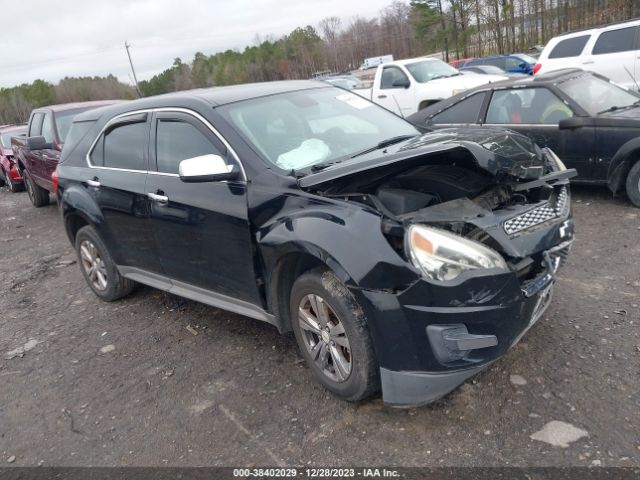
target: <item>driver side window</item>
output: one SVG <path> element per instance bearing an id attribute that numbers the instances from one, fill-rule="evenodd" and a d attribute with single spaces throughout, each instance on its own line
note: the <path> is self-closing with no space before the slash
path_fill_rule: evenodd
<path id="1" fill-rule="evenodd" d="M 176 118 L 158 118 L 156 126 L 156 157 L 157 171 L 163 173 L 178 174 L 180 162 L 186 159 L 211 154 L 217 155 L 224 158 L 226 150 L 222 145 L 216 146 L 213 141 L 198 128 L 189 122 Z"/>
<path id="2" fill-rule="evenodd" d="M 399 87 L 394 87 L 393 84 L 397 81 L 403 81 L 409 84 L 409 79 L 403 71 L 396 67 L 384 67 L 381 78 L 381 89 L 386 89 L 401 88 Z"/>

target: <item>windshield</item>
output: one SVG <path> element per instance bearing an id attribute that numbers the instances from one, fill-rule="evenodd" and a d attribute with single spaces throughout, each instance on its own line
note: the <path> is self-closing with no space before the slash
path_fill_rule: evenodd
<path id="1" fill-rule="evenodd" d="M 414 136 L 419 134 L 415 127 L 399 117 L 358 95 L 331 87 L 286 93 L 234 103 L 218 108 L 227 120 L 272 164 L 284 170 L 298 170 L 329 162 L 348 159 L 351 155 L 391 138 L 409 135 Z"/>
<path id="2" fill-rule="evenodd" d="M 537 63 L 537 60 L 534 58 L 528 55 L 524 54 L 515 54 L 512 56 L 514 56 L 518 58 L 529 64 L 533 64 Z"/>
<path id="3" fill-rule="evenodd" d="M 77 109 L 71 110 L 58 112 L 55 114 L 55 118 L 56 128 L 58 133 L 58 137 L 61 143 L 64 144 L 72 123 L 73 118 L 77 115 L 83 112 L 91 109 L 96 107 L 88 107 L 86 108 Z"/>
<path id="4" fill-rule="evenodd" d="M 460 75 L 459 71 L 441 60 L 426 60 L 424 61 L 416 62 L 404 65 L 418 83 L 425 83 L 438 78 L 443 78 Z"/>
<path id="5" fill-rule="evenodd" d="M 561 90 L 583 108 L 591 115 L 596 115 L 601 112 L 613 110 L 630 106 L 640 100 L 640 95 L 615 84 L 589 74 L 573 78 L 558 85 Z"/>
<path id="6" fill-rule="evenodd" d="M 13 136 L 17 136 L 20 132 L 15 132 L 11 133 L 8 133 L 0 135 L 0 144 L 1 144 L 3 148 L 7 149 L 11 148 L 11 139 Z"/>

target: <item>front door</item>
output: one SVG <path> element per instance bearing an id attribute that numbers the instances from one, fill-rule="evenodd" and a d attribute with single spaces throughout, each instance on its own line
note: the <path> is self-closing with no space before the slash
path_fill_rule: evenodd
<path id="1" fill-rule="evenodd" d="M 373 101 L 401 116 L 407 116 L 415 112 L 417 108 L 415 104 L 414 91 L 410 86 L 411 84 L 409 77 L 403 70 L 396 66 L 383 67 L 381 76 L 380 89 L 374 89 L 374 96 Z"/>
<path id="2" fill-rule="evenodd" d="M 261 301 L 255 277 L 253 246 L 248 218 L 247 201 L 247 185 L 245 180 L 196 183 L 186 183 L 180 180 L 178 173 L 181 160 L 209 154 L 219 155 L 230 162 L 235 162 L 225 146 L 209 127 L 192 115 L 182 112 L 159 112 L 154 115 L 151 137 L 151 166 L 147 184 L 152 227 L 162 268 L 166 275 L 173 280 L 260 305 Z"/>
<path id="3" fill-rule="evenodd" d="M 560 130 L 557 123 L 564 118 L 568 118 L 574 115 L 570 108 L 550 90 L 544 87 L 529 88 L 494 91 L 487 110 L 485 124 L 500 126 L 516 131 L 531 138 L 538 146 L 551 148 L 565 164 L 569 168 L 575 168 L 578 173 L 577 180 L 590 180 L 594 153 L 595 129 L 587 126 L 572 130 Z"/>

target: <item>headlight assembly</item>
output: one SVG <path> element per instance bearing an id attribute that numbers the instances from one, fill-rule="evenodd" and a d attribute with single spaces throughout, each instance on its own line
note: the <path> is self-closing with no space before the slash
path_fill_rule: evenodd
<path id="1" fill-rule="evenodd" d="M 508 270 L 505 260 L 495 251 L 479 243 L 459 236 L 443 230 L 423 226 L 413 225 L 408 228 L 406 238 L 407 250 L 412 263 L 417 268 L 428 278 L 441 281 L 453 280 L 463 272 L 469 270 L 498 268 Z"/>

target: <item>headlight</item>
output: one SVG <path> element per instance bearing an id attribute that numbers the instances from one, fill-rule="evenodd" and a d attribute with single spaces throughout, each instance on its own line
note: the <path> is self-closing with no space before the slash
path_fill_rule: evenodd
<path id="1" fill-rule="evenodd" d="M 563 171 L 568 170 L 566 166 L 556 154 L 549 148 L 546 149 L 546 150 L 550 157 L 555 163 L 557 168 L 557 171 Z"/>
<path id="2" fill-rule="evenodd" d="M 508 270 L 505 260 L 495 251 L 477 242 L 469 240 L 443 230 L 421 226 L 411 225 L 408 230 L 406 239 L 407 249 L 412 263 L 417 268 L 428 278 L 441 281 L 453 280 L 465 271 L 483 268 L 487 269 L 496 268 Z"/>

